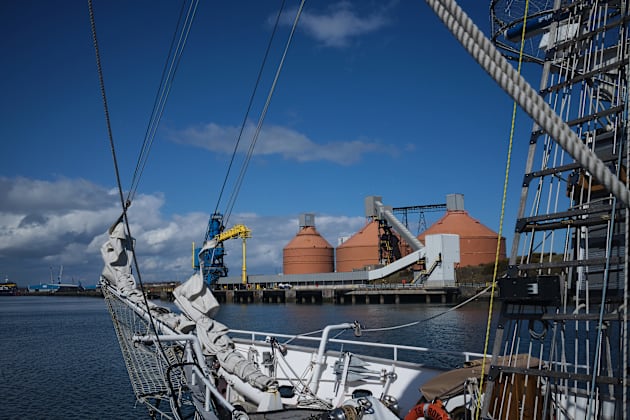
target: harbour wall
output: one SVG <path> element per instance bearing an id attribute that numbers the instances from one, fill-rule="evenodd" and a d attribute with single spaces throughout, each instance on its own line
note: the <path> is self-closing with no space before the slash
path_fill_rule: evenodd
<path id="1" fill-rule="evenodd" d="M 442 303 L 446 304 L 455 303 L 468 299 L 476 295 L 485 288 L 487 284 L 469 283 L 443 287 L 426 287 L 421 285 L 384 283 L 373 285 L 364 284 L 346 285 L 314 285 L 265 288 L 252 286 L 216 289 L 211 291 L 220 303 L 226 304 L 233 303 L 241 304 L 254 303 L 276 303 L 315 304 L 322 303 L 345 304 L 399 304 L 414 303 L 418 304 L 433 303 Z M 179 283 L 154 283 L 145 285 L 145 291 L 150 299 L 173 300 L 172 291 Z M 478 296 L 478 299 L 489 299 L 489 292 Z"/>
<path id="2" fill-rule="evenodd" d="M 346 289 L 335 287 L 301 288 L 285 290 L 280 289 L 260 290 L 217 290 L 212 292 L 220 303 L 280 303 L 313 304 L 327 303 L 342 304 L 393 304 L 416 303 L 452 303 L 457 300 L 458 292 L 457 288 L 421 289 Z"/>
<path id="3" fill-rule="evenodd" d="M 319 304 L 323 303 L 342 304 L 447 304 L 456 303 L 470 298 L 476 295 L 485 288 L 485 284 L 465 284 L 448 287 L 435 287 L 429 288 L 421 286 L 405 284 L 383 284 L 379 285 L 337 285 L 297 286 L 289 288 L 249 288 L 219 289 L 211 291 L 221 304 L 246 304 L 251 303 L 286 304 Z M 173 301 L 173 291 L 179 284 L 178 282 L 144 284 L 145 293 L 149 299 L 157 299 L 167 301 Z M 100 290 L 86 290 L 70 294 L 60 293 L 45 295 L 68 296 L 102 296 Z M 490 298 L 487 292 L 476 297 L 481 300 Z M 44 295 L 44 293 L 28 293 L 25 289 L 22 295 Z"/>

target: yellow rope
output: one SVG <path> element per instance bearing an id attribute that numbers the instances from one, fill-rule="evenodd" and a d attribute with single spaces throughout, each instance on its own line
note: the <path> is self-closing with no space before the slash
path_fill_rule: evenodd
<path id="1" fill-rule="evenodd" d="M 509 176 L 513 143 L 514 131 L 517 108 L 516 99 L 513 104 L 512 116 L 506 165 L 501 208 L 500 219 L 492 281 L 492 288 L 491 288 L 485 339 L 483 357 L 481 369 L 479 390 L 483 390 L 485 371 L 485 367 L 489 342 L 491 324 L 492 320 L 493 306 L 501 243 L 505 210 L 505 206 Z M 529 0 L 526 1 L 519 54 L 517 72 L 520 76 L 521 71 L 525 37 L 528 11 Z M 480 415 L 480 400 L 478 398 L 475 413 L 475 419 L 478 420 Z M 490 396 L 485 397 L 490 399 Z"/>

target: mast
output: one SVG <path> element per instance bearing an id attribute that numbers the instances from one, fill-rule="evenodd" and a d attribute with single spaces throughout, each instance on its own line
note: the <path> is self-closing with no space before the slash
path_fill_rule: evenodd
<path id="1" fill-rule="evenodd" d="M 628 357 L 628 207 L 616 198 L 535 123 L 532 129 L 511 256 L 508 277 L 499 281 L 502 304 L 486 391 L 494 396 L 495 404 L 486 399 L 481 415 L 496 418 L 517 418 L 526 411 L 536 418 L 629 418 Z M 508 58 L 516 59 L 524 27 L 525 59 L 542 65 L 540 93 L 547 103 L 571 128 L 586 146 L 602 160 L 616 179 L 628 187 L 628 155 L 630 133 L 628 129 L 628 80 L 629 14 L 625 1 L 592 1 L 530 0 L 528 16 L 524 20 L 525 0 L 494 0 L 491 5 L 494 40 Z M 516 363 L 518 353 L 529 361 L 524 367 Z"/>

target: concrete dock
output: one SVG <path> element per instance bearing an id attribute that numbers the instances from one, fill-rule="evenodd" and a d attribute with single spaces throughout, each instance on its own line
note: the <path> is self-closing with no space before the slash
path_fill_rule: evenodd
<path id="1" fill-rule="evenodd" d="M 369 286 L 357 287 L 329 286 L 302 286 L 289 289 L 229 290 L 214 290 L 213 293 L 220 303 L 281 303 L 314 304 L 328 303 L 339 304 L 395 304 L 414 303 L 418 304 L 431 303 L 452 303 L 458 300 L 459 292 L 459 287 L 425 288 L 406 285 L 387 285 L 388 287 Z"/>

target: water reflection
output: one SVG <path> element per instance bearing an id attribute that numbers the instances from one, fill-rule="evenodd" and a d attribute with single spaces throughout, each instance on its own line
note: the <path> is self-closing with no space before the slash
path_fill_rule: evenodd
<path id="1" fill-rule="evenodd" d="M 102 298 L 22 296 L 18 297 L 0 297 L 0 347 L 5 358 L 0 370 L 3 398 L 2 416 L 9 418 L 45 418 L 50 419 L 97 418 L 139 418 L 147 416 L 144 406 L 135 407 L 135 400 L 109 314 Z M 339 338 L 355 340 L 368 340 L 452 350 L 482 352 L 486 329 L 487 303 L 481 302 L 432 318 L 448 310 L 448 306 L 434 304 L 360 305 L 238 304 L 222 305 L 216 319 L 233 329 L 259 330 L 271 333 L 300 334 L 319 330 L 329 324 L 358 321 L 367 329 L 377 329 L 417 322 L 417 324 L 406 328 L 370 332 L 366 330 L 359 339 L 350 332 L 343 333 Z M 430 354 L 423 360 L 415 360 L 432 366 L 451 367 L 459 361 Z M 342 349 L 339 345 L 338 350 L 353 350 L 347 347 Z M 160 301 L 163 306 L 174 306 Z"/>
<path id="2" fill-rule="evenodd" d="M 463 308 L 448 312 L 449 306 L 443 305 L 326 305 L 270 304 L 235 304 L 223 305 L 216 316 L 218 320 L 233 329 L 258 330 L 270 333 L 301 334 L 322 330 L 326 325 L 357 321 L 365 328 L 361 338 L 354 337 L 352 331 L 346 331 L 339 338 L 351 340 L 365 340 L 431 348 L 452 351 L 465 351 L 483 353 L 488 313 L 488 302 L 475 302 Z M 428 354 L 424 360 L 414 360 L 438 367 L 453 367 L 462 362 L 457 358 L 449 358 Z M 403 328 L 391 328 L 399 325 L 414 324 Z"/>

